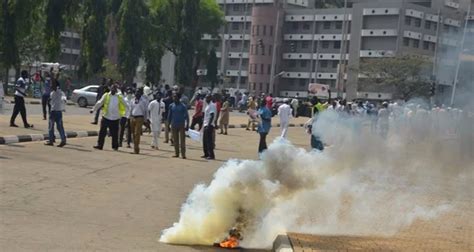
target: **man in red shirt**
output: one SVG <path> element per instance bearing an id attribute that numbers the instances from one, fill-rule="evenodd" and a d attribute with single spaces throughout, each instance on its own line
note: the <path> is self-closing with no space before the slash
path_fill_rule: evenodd
<path id="1" fill-rule="evenodd" d="M 273 99 L 272 94 L 269 94 L 265 99 L 266 103 L 266 107 L 271 110 L 272 110 L 273 103 Z"/>
<path id="2" fill-rule="evenodd" d="M 199 94 L 196 98 L 195 105 L 195 111 L 193 116 L 190 128 L 194 130 L 195 125 L 198 124 L 199 126 L 199 132 L 202 128 L 203 124 L 204 113 L 203 112 L 203 103 L 202 98 Z"/>

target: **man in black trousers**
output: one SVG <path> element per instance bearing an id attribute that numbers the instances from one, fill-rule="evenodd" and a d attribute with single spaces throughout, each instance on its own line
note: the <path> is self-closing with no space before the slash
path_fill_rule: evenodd
<path id="1" fill-rule="evenodd" d="M 211 95 L 206 95 L 206 103 L 207 105 L 204 111 L 204 116 L 203 145 L 203 149 L 204 155 L 201 157 L 210 160 L 215 160 L 214 149 L 215 146 L 214 141 L 214 132 L 216 124 L 215 121 L 216 121 L 217 109 L 215 104 Z"/>
<path id="2" fill-rule="evenodd" d="M 33 128 L 33 125 L 28 123 L 27 120 L 26 108 L 25 106 L 24 97 L 27 97 L 26 92 L 27 86 L 26 81 L 28 77 L 28 73 L 26 70 L 22 70 L 24 71 L 21 71 L 21 76 L 17 81 L 16 85 L 15 86 L 14 101 L 15 103 L 12 115 L 10 121 L 10 127 L 19 127 L 15 124 L 15 120 L 20 112 L 23 122 L 25 128 Z"/>

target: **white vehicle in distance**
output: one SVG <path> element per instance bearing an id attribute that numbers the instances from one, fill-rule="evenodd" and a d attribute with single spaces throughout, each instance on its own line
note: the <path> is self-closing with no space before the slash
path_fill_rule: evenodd
<path id="1" fill-rule="evenodd" d="M 71 98 L 71 101 L 78 104 L 78 106 L 83 107 L 85 107 L 93 105 L 96 103 L 96 99 L 99 86 L 97 85 L 90 85 L 82 88 L 73 90 Z"/>

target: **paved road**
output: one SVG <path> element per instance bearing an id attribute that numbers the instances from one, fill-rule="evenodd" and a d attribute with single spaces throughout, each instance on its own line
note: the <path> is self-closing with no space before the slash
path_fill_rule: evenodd
<path id="1" fill-rule="evenodd" d="M 217 251 L 214 247 L 172 246 L 157 242 L 161 230 L 170 226 L 178 219 L 180 207 L 195 184 L 201 182 L 209 182 L 217 168 L 228 158 L 256 158 L 257 134 L 240 129 L 233 129 L 227 137 L 218 135 L 216 156 L 220 160 L 208 162 L 200 159 L 202 149 L 196 142 L 189 142 L 188 160 L 171 159 L 173 152 L 170 146 L 162 144 L 162 151 L 152 151 L 146 144 L 151 140 L 147 134 L 143 140 L 143 155 L 130 155 L 131 149 L 122 149 L 118 152 L 111 151 L 110 139 L 106 139 L 106 147 L 104 151 L 94 151 L 91 147 L 96 143 L 96 138 L 71 139 L 65 148 L 47 147 L 40 143 L 31 143 L 0 146 L 0 215 L 2 219 L 0 226 L 0 250 L 5 251 L 96 251 Z M 291 128 L 290 135 L 292 140 L 303 147 L 308 141 L 301 129 Z M 279 131 L 273 130 L 272 139 Z"/>

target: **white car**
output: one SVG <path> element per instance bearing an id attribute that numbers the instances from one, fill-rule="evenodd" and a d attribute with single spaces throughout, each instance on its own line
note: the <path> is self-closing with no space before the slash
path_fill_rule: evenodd
<path id="1" fill-rule="evenodd" d="M 78 106 L 83 107 L 85 107 L 96 104 L 96 99 L 99 86 L 97 85 L 90 85 L 79 89 L 75 89 L 72 94 L 71 99 L 71 101 L 78 104 Z"/>

